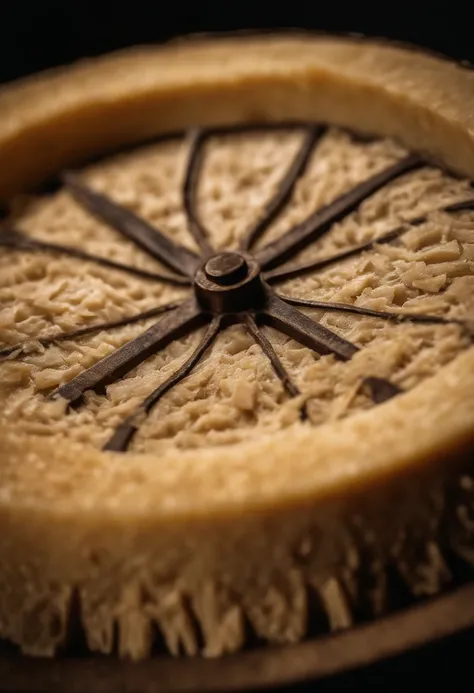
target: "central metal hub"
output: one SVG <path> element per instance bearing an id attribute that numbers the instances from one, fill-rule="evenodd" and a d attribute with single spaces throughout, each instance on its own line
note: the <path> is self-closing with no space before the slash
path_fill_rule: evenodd
<path id="1" fill-rule="evenodd" d="M 210 257 L 196 272 L 194 283 L 195 292 L 198 299 L 203 308 L 214 313 L 225 313 L 234 314 L 242 311 L 257 310 L 261 305 L 264 298 L 264 288 L 260 274 L 260 268 L 254 257 L 242 252 L 221 252 Z"/>
<path id="2" fill-rule="evenodd" d="M 206 263 L 204 269 L 206 275 L 210 280 L 222 285 L 227 285 L 234 284 L 243 280 L 247 275 L 249 269 L 245 258 L 240 254 L 233 252 L 222 252 L 211 257 Z"/>

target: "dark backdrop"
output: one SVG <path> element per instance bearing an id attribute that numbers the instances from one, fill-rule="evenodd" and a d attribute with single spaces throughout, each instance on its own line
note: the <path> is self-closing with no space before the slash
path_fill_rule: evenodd
<path id="1" fill-rule="evenodd" d="M 305 0 L 259 0 L 234 2 L 224 0 L 79 0 L 0 0 L 0 82 L 51 66 L 136 43 L 161 41 L 181 33 L 290 26 L 341 32 L 359 32 L 418 43 L 461 60 L 466 59 L 474 61 L 474 34 L 469 16 L 470 0 L 453 0 L 446 2 L 419 0 L 373 0 L 369 2 L 362 0 Z"/>

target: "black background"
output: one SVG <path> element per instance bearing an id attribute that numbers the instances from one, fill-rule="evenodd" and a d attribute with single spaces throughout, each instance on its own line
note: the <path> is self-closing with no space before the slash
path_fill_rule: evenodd
<path id="1" fill-rule="evenodd" d="M 0 0 L 0 82 L 10 80 L 42 69 L 129 45 L 161 41 L 183 33 L 289 27 L 339 32 L 355 32 L 415 43 L 458 59 L 474 62 L 474 28 L 469 16 L 469 0 L 445 2 L 391 2 L 337 2 L 332 0 L 305 2 L 295 0 L 243 3 L 221 1 L 179 2 L 171 0 L 120 0 L 113 2 L 102 0 Z M 322 684 L 309 683 L 296 687 L 293 691 L 376 690 L 381 685 L 385 690 L 408 691 L 428 690 L 436 683 L 453 691 L 472 690 L 471 658 L 474 651 L 474 634 L 470 633 L 434 647 L 376 667 L 356 675 L 344 676 Z"/>
<path id="2" fill-rule="evenodd" d="M 114 0 L 0 0 L 0 82 L 51 66 L 137 43 L 160 41 L 182 33 L 209 31 L 224 31 L 244 28 L 295 27 L 342 32 L 359 32 L 421 44 L 460 60 L 466 59 L 474 61 L 474 32 L 469 10 L 470 0 L 453 0 L 449 2 L 428 2 L 424 0 L 361 1 L 276 0 L 231 2 L 224 0 Z"/>

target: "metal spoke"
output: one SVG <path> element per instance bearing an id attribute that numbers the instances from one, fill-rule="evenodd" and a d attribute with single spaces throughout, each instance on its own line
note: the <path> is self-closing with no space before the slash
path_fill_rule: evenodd
<path id="1" fill-rule="evenodd" d="M 203 160 L 203 145 L 207 137 L 207 132 L 199 128 L 195 128 L 191 132 L 188 158 L 182 193 L 184 208 L 186 212 L 188 223 L 188 227 L 193 237 L 203 253 L 207 256 L 212 253 L 212 248 L 207 237 L 207 231 L 200 219 L 197 210 L 196 198 L 199 178 L 201 172 Z"/>
<path id="2" fill-rule="evenodd" d="M 104 194 L 92 189 L 72 172 L 63 175 L 64 184 L 73 197 L 90 213 L 171 270 L 152 272 L 98 256 L 81 249 L 30 238 L 15 228 L 0 229 L 0 247 L 28 252 L 47 252 L 83 260 L 150 280 L 194 288 L 192 297 L 184 301 L 165 304 L 137 314 L 19 343 L 0 347 L 0 359 L 22 357 L 42 347 L 125 326 L 168 313 L 138 335 L 54 391 L 49 397 L 63 400 L 70 405 L 79 404 L 87 391 L 105 392 L 107 386 L 120 380 L 160 350 L 204 325 L 207 330 L 189 357 L 177 370 L 146 397 L 116 429 L 103 448 L 109 451 L 124 452 L 152 409 L 166 393 L 188 376 L 226 325 L 241 321 L 267 358 L 287 394 L 292 397 L 302 395 L 277 354 L 262 325 L 270 326 L 319 354 L 330 354 L 346 362 L 359 351 L 359 347 L 305 314 L 296 306 L 325 311 L 335 311 L 395 322 L 468 326 L 463 320 L 419 313 L 379 311 L 348 303 L 319 301 L 276 294 L 268 285 L 323 268 L 395 240 L 411 228 L 425 222 L 429 213 L 404 222 L 379 237 L 321 258 L 298 263 L 291 261 L 296 254 L 331 231 L 334 225 L 358 209 L 362 202 L 400 177 L 425 165 L 418 155 L 410 154 L 353 187 L 256 252 L 250 254 L 251 249 L 290 201 L 297 181 L 303 174 L 327 126 L 308 122 L 287 123 L 257 125 L 243 124 L 213 128 L 195 128 L 188 133 L 189 147 L 181 194 L 189 231 L 199 248 L 199 254 L 177 243 L 163 232 Z M 298 129 L 304 134 L 301 144 L 270 198 L 260 211 L 257 220 L 246 232 L 240 243 L 241 252 L 214 253 L 208 231 L 200 218 L 197 204 L 198 188 L 204 160 L 204 144 L 209 137 L 262 129 Z M 360 387 L 378 404 L 397 396 L 404 390 L 385 378 L 367 375 L 360 378 Z M 451 213 L 474 209 L 474 197 L 433 210 Z M 306 404 L 300 413 L 306 418 Z"/>
<path id="3" fill-rule="evenodd" d="M 253 227 L 247 232 L 241 242 L 240 246 L 242 250 L 248 251 L 277 216 L 288 202 L 298 179 L 304 172 L 316 145 L 326 130 L 325 126 L 315 125 L 307 126 L 302 145 L 290 165 L 286 173 L 280 182 L 275 194 L 266 204 L 260 217 Z"/>
<path id="4" fill-rule="evenodd" d="M 162 305 L 141 313 L 114 321 L 100 323 L 87 326 L 71 332 L 60 333 L 49 337 L 32 339 L 33 344 L 37 344 L 43 347 L 47 347 L 53 344 L 83 337 L 93 333 L 117 328 L 138 322 L 178 308 L 182 304 L 179 302 L 175 302 Z M 31 344 L 31 341 L 20 343 L 6 347 L 0 348 L 0 357 L 7 357 L 19 350 L 18 356 L 22 356 L 26 348 Z M 28 354 L 31 353 L 28 349 Z"/>
<path id="5" fill-rule="evenodd" d="M 205 321 L 205 316 L 193 297 L 181 305 L 140 335 L 127 343 L 73 379 L 68 383 L 59 387 L 51 396 L 54 398 L 61 397 L 71 404 L 79 402 L 87 390 L 103 391 L 105 387 L 123 377 L 140 364 L 174 340 L 187 334 Z"/>
<path id="6" fill-rule="evenodd" d="M 334 332 L 319 324 L 292 306 L 286 303 L 272 292 L 268 292 L 268 298 L 266 306 L 259 314 L 260 320 L 286 334 L 292 338 L 316 352 L 323 354 L 332 353 L 342 360 L 348 360 L 359 350 L 357 346 L 339 336 Z"/>
<path id="7" fill-rule="evenodd" d="M 152 256 L 179 273 L 192 277 L 201 261 L 198 255 L 184 247 L 176 244 L 160 231 L 127 209 L 114 202 L 104 195 L 93 190 L 84 184 L 72 173 L 63 174 L 63 180 L 67 188 L 77 201 L 96 217 L 111 226 L 123 236 L 134 243 Z"/>
<path id="8" fill-rule="evenodd" d="M 281 362 L 272 345 L 264 333 L 259 328 L 256 323 L 253 315 L 247 314 L 245 317 L 245 325 L 251 335 L 255 340 L 269 360 L 276 374 L 282 383 L 286 391 L 292 398 L 301 394 L 299 389 L 292 381 L 289 375 Z"/>
<path id="9" fill-rule="evenodd" d="M 30 238 L 19 231 L 12 229 L 7 229 L 0 232 L 0 246 L 13 250 L 20 250 L 30 252 L 48 252 L 75 258 L 91 262 L 106 267 L 126 272 L 144 279 L 166 282 L 170 284 L 186 286 L 190 285 L 190 278 L 178 275 L 155 272 L 144 270 L 89 253 L 78 248 L 40 241 L 36 239 Z"/>
<path id="10" fill-rule="evenodd" d="M 359 350 L 357 346 L 343 339 L 330 330 L 328 330 L 282 301 L 279 297 L 271 294 L 266 310 L 258 315 L 261 320 L 281 331 L 302 344 L 319 353 L 334 353 L 338 358 L 347 361 Z M 360 385 L 367 388 L 371 397 L 375 403 L 381 403 L 402 392 L 400 388 L 386 379 L 374 377 L 365 377 Z"/>
<path id="11" fill-rule="evenodd" d="M 371 241 L 340 252 L 333 255 L 298 264 L 286 264 L 276 268 L 264 274 L 265 280 L 271 283 L 277 282 L 300 276 L 312 271 L 324 269 L 326 267 L 372 249 L 377 245 L 387 244 L 399 237 L 410 228 L 406 225 L 402 225 Z"/>
<path id="12" fill-rule="evenodd" d="M 462 320 L 446 318 L 442 316 L 435 316 L 427 314 L 406 313 L 402 313 L 386 311 L 379 311 L 350 304 L 335 302 L 318 301 L 305 299 L 278 294 L 279 298 L 288 303 L 293 305 L 302 306 L 329 311 L 337 311 L 384 319 L 395 322 L 407 322 L 429 324 L 457 324 L 461 326 L 465 324 Z"/>
<path id="13" fill-rule="evenodd" d="M 365 251 L 372 250 L 378 245 L 386 244 L 395 240 L 415 226 L 418 226 L 427 221 L 427 215 L 417 217 L 402 224 L 382 235 L 372 240 L 326 257 L 320 258 L 300 264 L 287 264 L 276 268 L 264 274 L 266 282 L 277 282 L 300 276 L 311 271 L 322 269 L 330 265 L 344 260 L 357 255 Z M 430 213 L 437 211 L 451 212 L 473 210 L 474 208 L 474 199 L 469 199 L 434 210 Z"/>
<path id="14" fill-rule="evenodd" d="M 440 211 L 450 212 L 463 211 L 470 211 L 474 210 L 474 198 L 468 198 L 470 199 L 460 201 L 443 207 Z"/>
<path id="15" fill-rule="evenodd" d="M 137 409 L 119 425 L 112 436 L 106 444 L 103 449 L 109 451 L 123 452 L 126 451 L 133 437 L 141 424 L 142 420 L 165 394 L 172 388 L 184 379 L 192 370 L 199 361 L 210 346 L 221 329 L 221 317 L 219 316 L 213 318 L 203 338 L 189 359 L 171 376 L 149 395 Z"/>
<path id="16" fill-rule="evenodd" d="M 312 242 L 320 238 L 330 230 L 334 223 L 339 221 L 358 208 L 362 201 L 397 178 L 422 166 L 424 162 L 417 156 L 411 154 L 391 165 L 351 189 L 337 198 L 331 203 L 317 210 L 301 223 L 292 228 L 280 238 L 272 242 L 256 253 L 256 258 L 262 268 L 271 268 L 285 261 Z"/>

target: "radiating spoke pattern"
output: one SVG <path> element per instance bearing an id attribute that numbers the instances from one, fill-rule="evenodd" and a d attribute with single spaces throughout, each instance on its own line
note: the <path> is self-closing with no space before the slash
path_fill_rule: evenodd
<path id="1" fill-rule="evenodd" d="M 76 175 L 69 173 L 63 174 L 63 180 L 67 188 L 79 204 L 83 206 L 92 214 L 102 221 L 110 225 L 123 236 L 178 273 L 192 276 L 200 263 L 200 259 L 198 255 L 184 247 L 176 244 L 160 231 L 127 209 L 119 205 L 104 195 L 93 190 L 81 182 Z"/>
<path id="2" fill-rule="evenodd" d="M 89 253 L 78 248 L 40 241 L 29 237 L 19 231 L 10 229 L 0 231 L 0 246 L 14 250 L 29 252 L 46 252 L 76 258 L 97 264 L 105 267 L 122 271 L 144 279 L 155 281 L 160 281 L 171 284 L 186 286 L 190 286 L 190 278 L 175 274 L 168 274 L 157 272 L 152 272 L 138 268 Z"/>
<path id="3" fill-rule="evenodd" d="M 142 418 L 147 415 L 150 411 L 169 390 L 180 382 L 189 374 L 199 361 L 215 339 L 221 328 L 221 317 L 217 316 L 212 319 L 203 338 L 189 359 L 171 376 L 150 394 L 138 408 L 123 422 L 119 425 L 112 436 L 103 448 L 104 450 L 122 452 L 127 449 L 134 435 L 140 426 Z"/>
<path id="4" fill-rule="evenodd" d="M 326 130 L 323 126 L 315 125 L 307 126 L 301 147 L 294 158 L 285 175 L 280 182 L 275 194 L 266 204 L 257 222 L 244 236 L 241 243 L 241 248 L 246 251 L 250 250 L 254 244 L 286 205 L 289 201 L 295 185 L 298 179 L 304 172 L 311 156 L 317 143 Z"/>
<path id="5" fill-rule="evenodd" d="M 88 390 L 104 393 L 105 388 L 123 377 L 170 343 L 203 326 L 207 329 L 190 357 L 146 398 L 117 428 L 105 446 L 105 450 L 123 452 L 128 449 L 136 432 L 151 410 L 167 392 L 181 382 L 193 369 L 221 331 L 231 322 L 241 322 L 266 356 L 288 395 L 294 397 L 302 394 L 282 363 L 261 325 L 269 325 L 320 355 L 329 354 L 346 363 L 359 351 L 359 347 L 300 311 L 301 308 L 340 312 L 398 323 L 407 322 L 423 324 L 469 326 L 467 322 L 442 316 L 402 311 L 379 311 L 348 303 L 315 300 L 276 294 L 269 285 L 321 269 L 394 241 L 410 229 L 425 222 L 428 214 L 405 221 L 377 238 L 313 260 L 298 262 L 291 260 L 296 254 L 331 231 L 334 225 L 358 209 L 362 202 L 400 177 L 426 165 L 418 155 L 410 154 L 353 187 L 313 213 L 278 238 L 252 253 L 253 246 L 290 202 L 296 184 L 304 173 L 313 154 L 317 160 L 320 140 L 327 131 L 327 125 L 306 123 L 271 123 L 259 126 L 245 124 L 212 128 L 196 128 L 189 131 L 186 144 L 188 149 L 181 194 L 188 230 L 199 248 L 198 254 L 175 242 L 157 228 L 103 194 L 92 189 L 72 173 L 65 173 L 63 179 L 66 188 L 84 209 L 165 266 L 169 271 L 148 271 L 90 253 L 81 249 L 30 238 L 22 231 L 2 225 L 0 232 L 0 247 L 14 251 L 42 252 L 75 258 L 127 273 L 146 280 L 193 288 L 193 294 L 183 301 L 167 303 L 121 319 L 84 326 L 67 333 L 63 332 L 0 348 L 0 359 L 17 358 L 59 342 L 78 339 L 102 331 L 108 331 L 165 314 L 160 320 L 53 392 L 51 397 L 64 399 L 70 405 L 79 404 Z M 240 242 L 242 274 L 227 283 L 229 252 L 216 253 L 211 260 L 223 263 L 223 274 L 212 273 L 207 263 L 213 252 L 208 231 L 199 216 L 197 201 L 198 188 L 204 165 L 206 141 L 215 136 L 251 131 L 279 130 L 300 130 L 303 140 L 274 192 Z M 400 394 L 403 390 L 389 380 L 368 374 L 361 379 L 359 389 L 366 392 L 377 405 Z M 244 309 L 234 313 L 241 302 L 226 301 L 225 296 L 245 285 L 245 273 L 254 262 L 258 280 L 245 295 Z M 474 196 L 433 210 L 452 213 L 474 210 Z M 219 292 L 219 301 L 201 301 L 204 292 Z M 307 418 L 304 406 L 301 418 Z"/>
<path id="6" fill-rule="evenodd" d="M 198 184 L 203 161 L 203 146 L 205 142 L 207 133 L 203 129 L 195 128 L 191 133 L 189 139 L 189 150 L 185 176 L 183 186 L 183 204 L 187 217 L 189 230 L 204 255 L 207 256 L 213 252 L 209 242 L 207 230 L 202 223 L 199 217 L 196 200 Z"/>
<path id="7" fill-rule="evenodd" d="M 40 347 L 47 347 L 53 344 L 65 341 L 78 339 L 88 335 L 102 331 L 106 331 L 118 328 L 146 320 L 177 308 L 181 305 L 179 302 L 170 303 L 130 316 L 125 317 L 117 320 L 89 325 L 70 332 L 64 332 L 48 337 L 34 339 L 33 345 L 37 345 Z M 26 353 L 28 354 L 32 353 L 31 346 L 31 340 L 6 347 L 0 349 L 0 358 L 4 358 L 18 351 L 17 357 Z M 38 350 L 33 347 L 33 351 Z"/>
<path id="8" fill-rule="evenodd" d="M 157 323 L 137 337 L 124 345 L 73 379 L 68 383 L 59 387 L 53 394 L 52 398 L 61 397 L 71 404 L 79 402 L 87 390 L 101 391 L 108 385 L 120 379 L 155 353 L 163 348 L 172 341 L 183 336 L 203 323 L 204 315 L 193 297 L 169 313 Z"/>
<path id="9" fill-rule="evenodd" d="M 423 162 L 418 156 L 409 155 L 399 161 L 352 188 L 327 205 L 317 210 L 301 223 L 295 226 L 285 234 L 256 253 L 257 260 L 262 268 L 268 269 L 284 261 L 327 233 L 335 223 L 341 220 L 356 209 L 365 199 L 397 178 L 422 166 Z"/>

